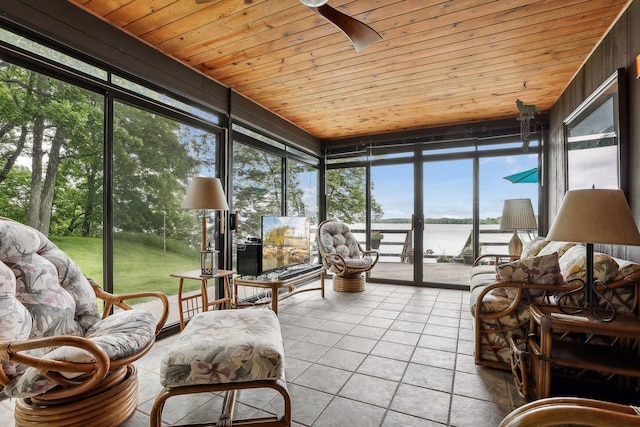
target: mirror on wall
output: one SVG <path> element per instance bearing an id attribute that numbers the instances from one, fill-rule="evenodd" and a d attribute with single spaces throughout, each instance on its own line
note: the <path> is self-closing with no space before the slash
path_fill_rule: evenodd
<path id="1" fill-rule="evenodd" d="M 624 84 L 623 69 L 619 69 L 602 84 L 564 121 L 565 131 L 566 163 L 566 190 L 572 190 L 590 188 L 612 188 L 626 190 L 626 168 L 622 161 L 628 157 L 623 152 L 626 148 L 626 114 L 624 114 L 624 92 L 620 86 Z"/>

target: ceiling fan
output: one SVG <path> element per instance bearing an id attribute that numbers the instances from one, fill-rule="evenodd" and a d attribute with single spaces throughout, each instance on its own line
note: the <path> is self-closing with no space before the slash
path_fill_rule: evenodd
<path id="1" fill-rule="evenodd" d="M 369 45 L 382 39 L 382 36 L 372 28 L 366 24 L 341 12 L 327 4 L 329 0 L 298 0 L 303 4 L 322 16 L 338 28 L 349 38 L 357 52 Z M 216 0 L 195 0 L 196 3 L 201 4 L 211 2 Z"/>

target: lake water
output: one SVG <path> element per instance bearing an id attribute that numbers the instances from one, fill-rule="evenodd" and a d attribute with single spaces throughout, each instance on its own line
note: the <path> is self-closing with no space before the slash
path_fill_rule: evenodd
<path id="1" fill-rule="evenodd" d="M 431 250 L 433 255 L 456 256 L 460 254 L 470 236 L 472 224 L 426 224 L 423 234 L 424 250 Z M 372 225 L 372 230 L 379 231 L 384 235 L 379 252 L 398 254 L 398 256 L 384 257 L 384 261 L 398 261 L 410 228 L 410 224 L 397 224 L 380 223 Z M 512 232 L 484 233 L 480 232 L 481 253 L 507 253 L 507 245 L 512 236 Z M 364 228 L 364 224 L 354 224 L 351 228 L 355 231 L 359 241 L 365 242 Z M 499 230 L 499 224 L 481 225 L 481 230 Z M 529 236 L 525 231 L 519 234 L 523 242 L 529 241 L 534 236 Z"/>

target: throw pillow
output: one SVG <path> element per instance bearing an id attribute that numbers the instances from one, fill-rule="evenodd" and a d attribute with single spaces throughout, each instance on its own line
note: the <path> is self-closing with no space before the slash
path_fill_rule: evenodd
<path id="1" fill-rule="evenodd" d="M 562 274 L 567 282 L 576 279 L 580 279 L 584 282 L 586 279 L 586 248 L 583 246 L 574 246 L 568 250 L 560 257 L 559 261 Z M 594 279 L 605 282 L 609 282 L 617 276 L 619 267 L 617 262 L 611 257 L 602 253 L 594 253 Z"/>
<path id="2" fill-rule="evenodd" d="M 552 254 L 522 259 L 509 263 L 500 265 L 496 268 L 498 280 L 506 281 L 541 284 L 562 284 L 564 281 L 558 261 L 558 254 L 555 252 Z M 518 289 L 512 288 L 505 288 L 507 295 L 511 298 L 515 297 Z"/>
<path id="3" fill-rule="evenodd" d="M 537 256 L 542 249 L 550 242 L 545 239 L 545 237 L 539 236 L 531 241 L 524 244 L 522 253 L 520 258 L 529 258 Z"/>
<path id="4" fill-rule="evenodd" d="M 562 256 L 567 250 L 576 245 L 576 243 L 555 241 L 551 241 L 543 248 L 539 251 L 538 256 L 548 255 L 552 253 L 557 253 L 559 257 L 563 257 Z"/>

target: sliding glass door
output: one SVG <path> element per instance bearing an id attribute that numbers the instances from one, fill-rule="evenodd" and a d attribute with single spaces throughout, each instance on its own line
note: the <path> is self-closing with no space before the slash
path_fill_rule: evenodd
<path id="1" fill-rule="evenodd" d="M 430 161 L 423 163 L 423 184 L 422 203 L 425 220 L 424 230 L 418 235 L 423 239 L 422 268 L 422 283 L 431 283 L 468 285 L 469 271 L 474 255 L 470 252 L 473 233 L 473 159 L 455 159 L 453 160 Z"/>
<path id="2" fill-rule="evenodd" d="M 370 274 L 370 278 L 388 280 L 414 282 L 414 264 L 415 238 L 412 223 L 414 216 L 414 169 L 412 164 L 397 164 L 371 167 L 370 218 L 370 246 L 380 252 L 379 262 Z"/>
<path id="3" fill-rule="evenodd" d="M 489 253 L 508 255 L 508 244 L 514 233 L 513 229 L 505 230 L 500 226 L 503 207 L 507 199 L 529 199 L 537 218 L 539 187 L 538 183 L 539 143 L 531 140 L 528 153 L 523 151 L 521 143 L 512 139 L 461 144 L 453 148 L 444 144 L 414 151 L 377 153 L 371 150 L 366 157 L 356 158 L 346 167 L 338 165 L 327 172 L 327 195 L 328 217 L 339 216 L 352 227 L 363 247 L 379 250 L 379 262 L 367 277 L 370 281 L 440 287 L 467 287 L 469 283 L 469 272 L 474 261 L 478 256 Z M 515 230 L 523 243 L 537 236 L 537 225 L 530 228 Z"/>

